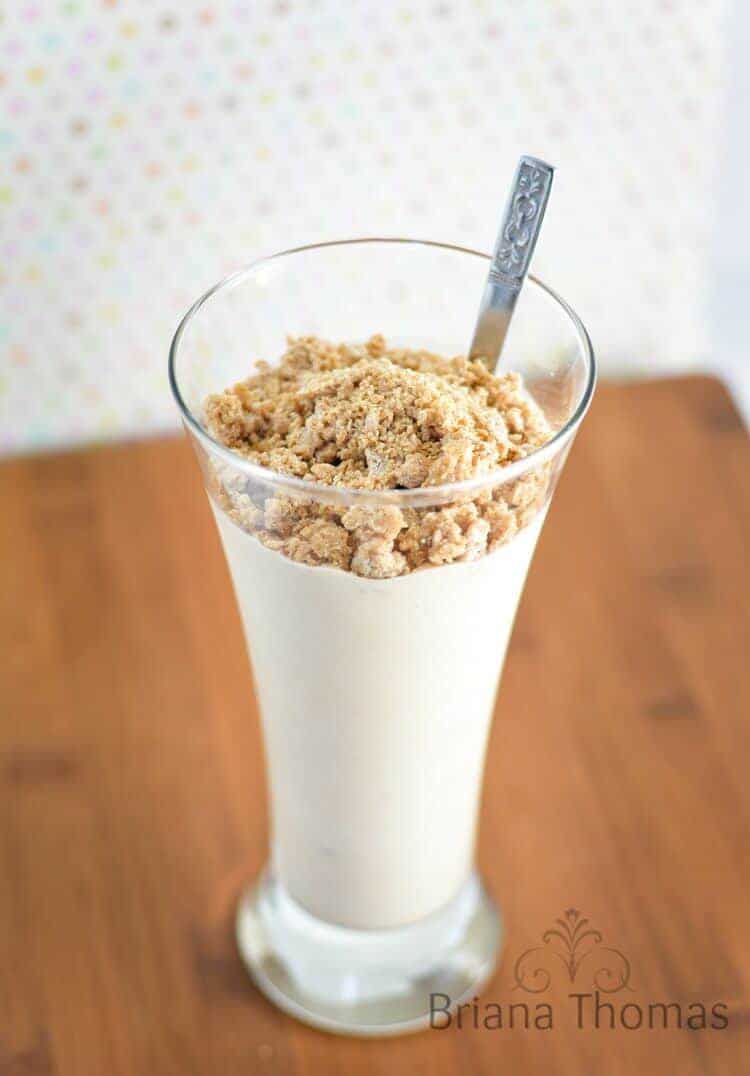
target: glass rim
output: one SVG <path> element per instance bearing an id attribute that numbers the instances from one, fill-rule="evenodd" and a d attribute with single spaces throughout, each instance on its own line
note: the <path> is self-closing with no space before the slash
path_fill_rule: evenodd
<path id="1" fill-rule="evenodd" d="M 170 345 L 168 367 L 170 387 L 186 427 L 210 453 L 255 480 L 306 495 L 316 500 L 379 503 L 393 503 L 403 506 L 418 506 L 458 494 L 467 494 L 518 479 L 553 458 L 572 439 L 589 407 L 596 383 L 596 362 L 590 337 L 581 319 L 569 304 L 553 289 L 531 273 L 525 278 L 550 298 L 573 325 L 587 366 L 586 384 L 574 412 L 550 440 L 523 458 L 489 472 L 456 482 L 413 489 L 370 490 L 341 486 L 329 486 L 273 470 L 246 459 L 218 441 L 207 432 L 187 404 L 179 387 L 176 363 L 180 342 L 184 332 L 200 309 L 217 293 L 235 286 L 263 266 L 271 262 L 298 254 L 340 246 L 372 244 L 394 244 L 431 247 L 479 258 L 489 263 L 492 256 L 470 248 L 433 240 L 371 236 L 327 241 L 290 248 L 258 258 L 221 279 L 198 298 L 180 320 Z"/>

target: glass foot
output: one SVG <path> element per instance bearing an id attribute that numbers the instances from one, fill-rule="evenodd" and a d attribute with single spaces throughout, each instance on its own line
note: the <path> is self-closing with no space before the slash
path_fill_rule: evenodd
<path id="1" fill-rule="evenodd" d="M 497 909 L 474 874 L 451 904 L 421 922 L 390 930 L 355 930 L 331 925 L 315 918 L 294 902 L 272 875 L 266 875 L 240 898 L 236 927 L 240 953 L 258 987 L 272 1002 L 301 1021 L 332 1032 L 364 1036 L 385 1036 L 420 1030 L 430 1024 L 430 994 L 447 994 L 453 1005 L 470 1000 L 493 974 L 503 933 Z M 437 998 L 436 1009 L 446 1003 Z"/>

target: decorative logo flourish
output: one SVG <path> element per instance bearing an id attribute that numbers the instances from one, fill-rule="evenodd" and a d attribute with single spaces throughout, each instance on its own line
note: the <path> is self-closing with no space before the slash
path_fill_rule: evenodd
<path id="1" fill-rule="evenodd" d="M 589 926 L 591 921 L 574 908 L 568 908 L 541 937 L 543 945 L 530 948 L 519 956 L 514 967 L 515 988 L 534 994 L 545 992 L 551 984 L 553 967 L 561 963 L 571 983 L 575 983 L 583 967 L 588 982 L 603 993 L 614 993 L 623 989 L 632 989 L 629 984 L 631 970 L 629 961 L 620 950 L 604 945 L 602 932 Z"/>

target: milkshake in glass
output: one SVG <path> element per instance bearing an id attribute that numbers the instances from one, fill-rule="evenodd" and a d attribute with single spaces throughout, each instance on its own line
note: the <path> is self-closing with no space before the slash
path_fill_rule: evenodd
<path id="1" fill-rule="evenodd" d="M 500 921 L 474 867 L 475 838 L 486 743 L 507 643 L 530 562 L 559 471 L 593 389 L 593 361 L 586 334 L 574 314 L 548 290 L 532 280 L 524 291 L 499 373 L 461 357 L 486 261 L 482 255 L 430 244 L 369 240 L 309 248 L 268 259 L 231 278 L 197 303 L 178 329 L 171 355 L 172 383 L 199 457 L 234 586 L 250 654 L 263 724 L 271 803 L 271 859 L 262 880 L 241 901 L 238 917 L 239 948 L 258 985 L 281 1007 L 318 1026 L 357 1034 L 389 1034 L 425 1026 L 432 992 L 447 994 L 455 1004 L 473 995 L 493 970 L 500 946 Z"/>

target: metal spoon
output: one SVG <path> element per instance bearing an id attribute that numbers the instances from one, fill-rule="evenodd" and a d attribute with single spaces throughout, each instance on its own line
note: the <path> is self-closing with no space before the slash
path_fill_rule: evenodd
<path id="1" fill-rule="evenodd" d="M 469 353 L 470 358 L 479 359 L 493 372 L 497 366 L 517 299 L 527 273 L 541 226 L 550 192 L 554 171 L 552 166 L 533 157 L 521 156 L 496 244 Z"/>

